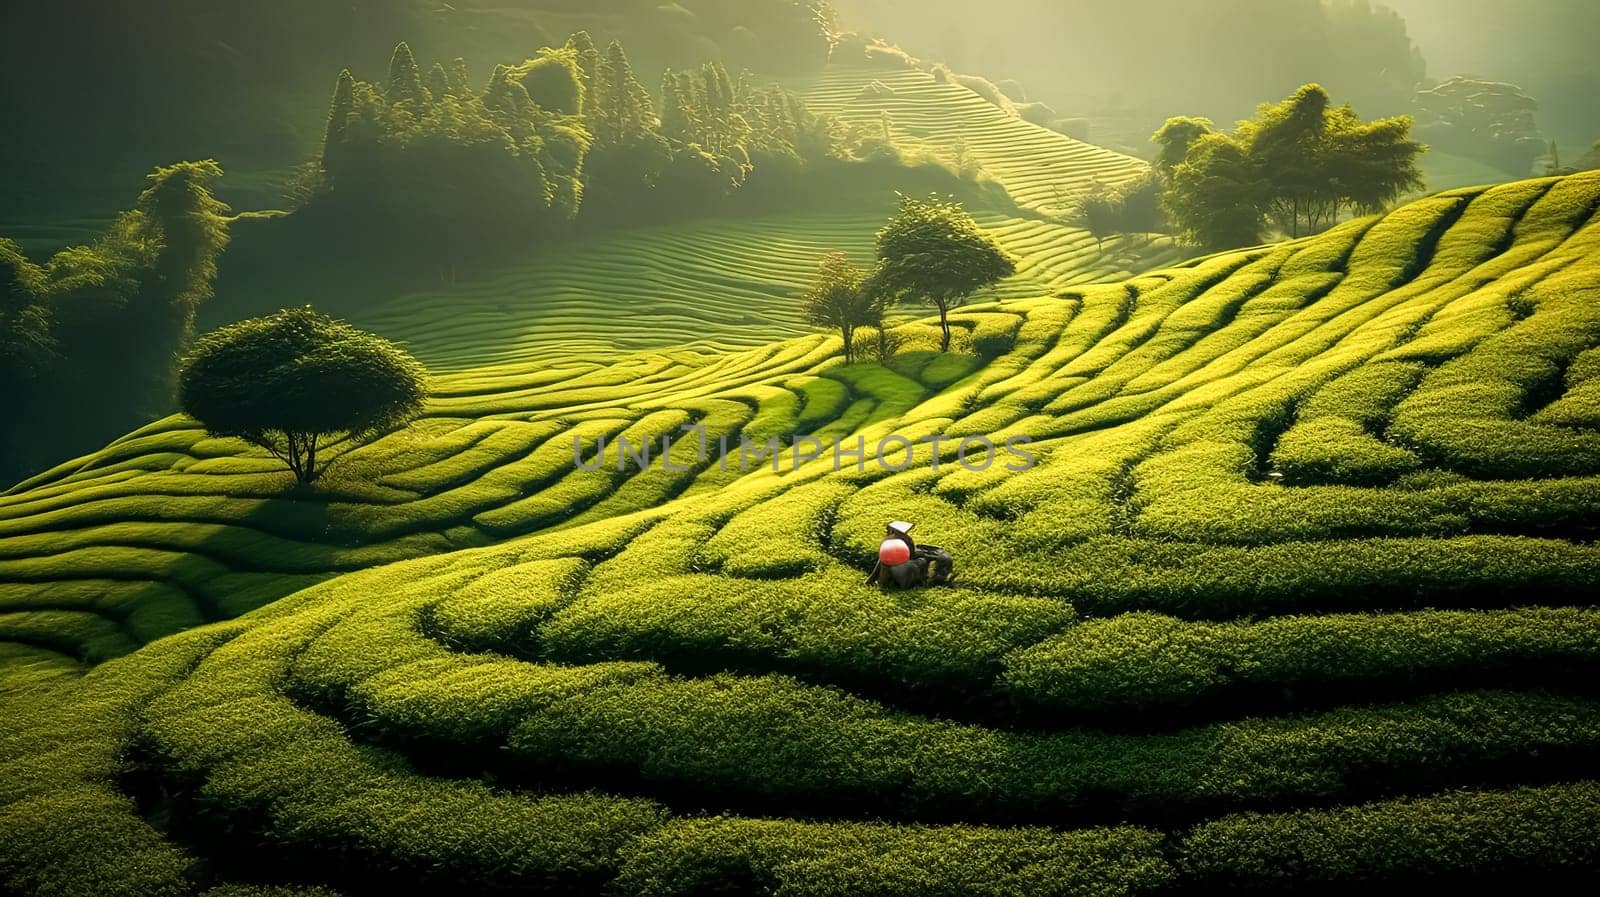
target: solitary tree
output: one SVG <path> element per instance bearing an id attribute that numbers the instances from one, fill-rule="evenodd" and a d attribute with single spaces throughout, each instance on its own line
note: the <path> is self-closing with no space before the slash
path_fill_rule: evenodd
<path id="1" fill-rule="evenodd" d="M 425 79 L 424 84 L 431 96 L 437 101 L 453 94 L 448 73 L 441 63 L 436 62 L 430 69 Z"/>
<path id="2" fill-rule="evenodd" d="M 1161 207 L 1162 180 L 1154 171 L 1148 171 L 1139 178 L 1123 185 L 1116 192 L 1120 215 L 1119 232 L 1145 235 L 1164 232 L 1167 226 Z"/>
<path id="3" fill-rule="evenodd" d="M 1096 239 L 1097 253 L 1103 253 L 1103 242 L 1106 237 L 1112 236 L 1122 231 L 1121 203 L 1116 193 L 1102 181 L 1094 179 L 1076 202 L 1073 211 L 1073 224 L 1086 230 Z"/>
<path id="4" fill-rule="evenodd" d="M 318 458 L 319 444 L 341 436 L 355 444 L 366 443 L 389 431 L 406 425 L 420 415 L 426 396 L 426 378 L 422 365 L 393 343 L 303 307 L 229 325 L 202 337 L 180 365 L 180 396 L 182 407 L 214 436 L 238 437 L 265 449 L 287 465 L 301 485 L 315 481 L 332 461 Z"/>
<path id="5" fill-rule="evenodd" d="M 407 43 L 403 41 L 396 45 L 390 59 L 387 87 L 385 97 L 391 103 L 412 102 L 420 104 L 428 99 L 421 72 Z"/>
<path id="6" fill-rule="evenodd" d="M 147 178 L 149 185 L 140 195 L 137 209 L 147 223 L 159 227 L 160 237 L 154 272 L 161 282 L 161 299 L 172 306 L 182 323 L 182 338 L 186 339 L 197 308 L 212 297 L 212 285 L 217 272 L 217 261 L 229 241 L 227 214 L 231 208 L 211 193 L 208 184 L 224 174 L 215 160 L 181 162 L 156 168 Z M 167 364 L 170 378 L 170 355 Z"/>
<path id="7" fill-rule="evenodd" d="M 212 297 L 218 261 L 228 242 L 229 207 L 210 192 L 209 184 L 224 173 L 214 160 L 202 160 L 157 167 L 148 177 L 149 186 L 140 194 L 135 212 L 125 217 L 128 230 L 106 242 L 106 254 L 149 260 L 137 276 L 141 286 L 129 301 L 114 331 L 101 327 L 93 343 L 113 349 L 119 343 L 139 347 L 139 351 L 118 350 L 125 355 L 116 384 L 102 392 L 132 388 L 135 394 L 127 399 L 147 411 L 169 408 L 174 386 L 175 360 L 193 335 L 193 323 L 200 306 Z M 146 254 L 158 246 L 152 257 Z"/>
<path id="8" fill-rule="evenodd" d="M 853 341 L 856 328 L 881 326 L 883 315 L 882 305 L 867 287 L 867 274 L 851 263 L 844 253 L 834 252 L 823 256 L 815 283 L 803 296 L 804 310 L 807 321 L 815 326 L 838 329 L 842 335 L 846 364 L 854 361 Z"/>
<path id="9" fill-rule="evenodd" d="M 880 265 L 868 289 L 891 303 L 915 298 L 933 303 L 939 311 L 941 331 L 941 351 L 948 351 L 950 342 L 948 310 L 959 305 L 973 293 L 1008 276 L 1016 271 L 1012 259 L 980 230 L 971 216 L 957 202 L 933 196 L 924 200 L 901 195 L 899 212 L 877 235 L 877 255 Z"/>

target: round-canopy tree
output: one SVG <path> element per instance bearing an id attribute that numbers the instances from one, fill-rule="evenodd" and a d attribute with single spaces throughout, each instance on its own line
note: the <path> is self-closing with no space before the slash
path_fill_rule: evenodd
<path id="1" fill-rule="evenodd" d="M 877 327 L 881 334 L 885 311 L 882 303 L 866 288 L 867 274 L 851 263 L 845 253 L 835 252 L 823 256 L 815 282 L 802 297 L 803 311 L 808 323 L 821 327 L 836 328 L 841 332 L 846 363 L 854 362 L 854 333 L 858 327 Z"/>
<path id="2" fill-rule="evenodd" d="M 1014 262 L 997 244 L 987 237 L 959 203 L 934 196 L 924 200 L 902 195 L 898 214 L 877 234 L 877 256 L 881 264 L 868 290 L 895 302 L 911 297 L 931 302 L 938 308 L 942 335 L 940 351 L 948 351 L 950 342 L 948 310 L 961 304 L 969 295 L 1014 273 Z"/>
<path id="3" fill-rule="evenodd" d="M 241 438 L 266 449 L 286 464 L 302 485 L 316 481 L 331 461 L 318 459 L 318 443 L 342 436 L 358 445 L 407 424 L 420 414 L 427 395 L 423 365 L 395 344 L 303 307 L 237 323 L 204 335 L 184 358 L 180 370 L 181 406 L 213 435 Z"/>

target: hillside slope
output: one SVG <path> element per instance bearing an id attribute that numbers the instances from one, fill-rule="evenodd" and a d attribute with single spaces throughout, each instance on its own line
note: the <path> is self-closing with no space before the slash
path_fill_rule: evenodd
<path id="1" fill-rule="evenodd" d="M 341 254 L 330 258 L 328 276 L 310 277 L 280 260 L 301 250 L 265 237 L 260 226 L 239 228 L 240 238 L 224 262 L 218 300 L 201 312 L 204 327 L 275 310 L 285 294 L 296 294 L 405 344 L 436 371 L 573 359 L 604 360 L 619 352 L 668 347 L 718 352 L 805 334 L 798 300 L 824 253 L 843 250 L 864 263 L 870 259 L 874 235 L 896 209 L 896 193 L 958 192 L 985 228 L 1019 260 L 1019 273 L 982 299 L 1047 296 L 1080 284 L 1123 278 L 1180 260 L 1187 252 L 1168 235 L 1118 234 L 1099 244 L 1087 230 L 1064 223 L 1074 200 L 1094 178 L 1115 186 L 1147 173 L 1147 163 L 1054 133 L 1003 112 L 973 92 L 920 71 L 833 63 L 817 75 L 789 83 L 816 110 L 874 131 L 882 126 L 904 165 L 885 161 L 814 172 L 787 193 L 745 203 L 736 197 L 722 215 L 655 225 L 610 228 L 540 244 L 482 270 L 442 270 L 433 284 L 396 289 L 393 277 L 364 277 L 368 270 Z"/>
<path id="2" fill-rule="evenodd" d="M 906 347 L 890 367 L 840 365 L 836 340 L 813 336 L 718 356 L 638 355 L 610 365 L 504 367 L 449 376 L 420 428 L 350 453 L 321 497 L 293 497 L 266 459 L 168 420 L 0 497 L 0 713 L 25 722 L 0 734 L 0 882 L 20 893 L 195 893 L 225 881 L 328 886 L 356 895 L 404 886 L 628 894 L 773 893 L 1147 894 L 1226 886 L 1265 888 L 1465 882 L 1547 887 L 1600 866 L 1600 695 L 1600 547 L 1600 174 L 1447 192 L 1294 244 L 1222 255 L 1057 297 L 996 301 L 960 313 L 961 354 L 936 355 L 926 321 L 902 327 Z M 679 428 L 692 422 L 717 435 L 1032 437 L 1033 469 L 969 471 L 946 441 L 936 470 L 927 443 L 904 472 L 817 460 L 788 471 L 724 469 Z M 958 588 L 886 594 L 860 584 L 888 518 L 957 553 Z M 675 469 L 575 471 L 572 439 L 675 435 Z M 327 580 L 234 620 L 237 614 L 319 578 Z M 154 636 L 205 622 L 116 660 Z"/>
<path id="3" fill-rule="evenodd" d="M 795 86 L 812 109 L 834 115 L 850 124 L 883 130 L 898 145 L 948 158 L 960 165 L 976 165 L 999 182 L 1022 208 L 1053 215 L 1067 215 L 1073 200 L 1093 178 L 1114 187 L 1140 177 L 1149 167 L 1144 161 L 1042 128 L 999 109 L 968 88 L 916 69 L 833 63 L 820 74 Z"/>
<path id="4" fill-rule="evenodd" d="M 705 220 L 621 231 L 600 239 L 546 247 L 490 274 L 394 299 L 354 312 L 355 323 L 403 342 L 434 370 L 457 370 L 493 365 L 612 359 L 619 352 L 669 347 L 716 352 L 756 346 L 813 332 L 803 319 L 801 298 L 825 252 L 845 251 L 863 266 L 872 260 L 874 234 L 894 212 L 894 196 L 884 193 L 876 203 L 867 197 L 848 208 L 819 212 Z M 1086 231 L 1042 220 L 979 212 L 976 217 L 985 230 L 1018 261 L 1018 274 L 978 297 L 987 300 L 1052 295 L 1073 286 L 1120 277 L 1181 259 L 1184 251 L 1170 239 L 1127 235 L 1108 240 L 1102 249 Z M 928 308 L 910 306 L 898 316 L 925 314 Z"/>

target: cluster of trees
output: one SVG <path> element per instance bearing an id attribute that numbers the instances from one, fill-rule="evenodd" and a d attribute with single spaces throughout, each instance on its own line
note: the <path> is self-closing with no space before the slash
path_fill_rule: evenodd
<path id="1" fill-rule="evenodd" d="M 399 39 L 436 49 L 444 59 L 466 54 L 482 74 L 510 48 L 538 47 L 578 15 L 600 24 L 659 72 L 661 66 L 694 64 L 713 53 L 736 68 L 748 67 L 777 76 L 814 71 L 827 62 L 832 13 L 824 0 L 487 0 L 423 3 L 416 0 L 275 0 L 269 3 L 218 3 L 213 0 L 143 0 L 134 4 L 88 0 L 54 0 L 48 3 L 10 3 L 0 6 L 0 59 L 30 77 L 0 79 L 0 117 L 12 133 L 31 135 L 29 140 L 0 141 L 0 158 L 22 166 L 24 178 L 59 177 L 63 190 L 81 186 L 90 164 L 114 183 L 143 173 L 142 166 L 126 172 L 124 159 L 193 158 L 197 151 L 231 160 L 234 167 L 281 167 L 302 155 L 306 98 L 320 95 L 341 65 L 369 71 L 381 65 Z M 101 149 L 112 141 L 127 151 L 111 159 Z"/>
<path id="2" fill-rule="evenodd" d="M 472 86 L 465 62 L 433 65 L 425 75 L 403 41 L 395 49 L 383 84 L 357 80 L 347 68 L 339 74 L 321 152 L 304 187 L 311 203 L 330 204 L 382 218 L 392 211 L 428 218 L 446 227 L 429 228 L 433 233 L 466 239 L 479 231 L 486 217 L 497 226 L 540 227 L 575 217 L 582 198 L 581 167 L 594 139 L 581 116 L 587 91 L 576 48 L 548 49 L 517 67 L 497 66 L 482 90 Z"/>
<path id="3" fill-rule="evenodd" d="M 1151 138 L 1159 147 L 1155 168 L 1163 183 L 1161 206 L 1176 229 L 1189 241 L 1208 248 L 1220 249 L 1260 243 L 1270 223 L 1294 237 L 1330 226 L 1345 212 L 1364 214 L 1382 210 L 1406 193 L 1424 186 L 1417 158 L 1427 147 L 1411 139 L 1412 119 L 1406 115 L 1362 122 L 1349 105 L 1333 106 L 1321 85 L 1307 84 L 1279 103 L 1262 104 L 1253 120 L 1240 122 L 1232 133 L 1216 130 L 1208 119 L 1188 117 L 1171 118 Z"/>
<path id="4" fill-rule="evenodd" d="M 166 411 L 172 400 L 176 357 L 192 335 L 196 309 L 211 297 L 217 261 L 228 241 L 228 207 L 212 195 L 208 184 L 223 172 L 210 160 L 156 168 L 134 208 L 121 214 L 94 244 L 61 249 L 42 266 L 31 261 L 13 241 L 0 239 L 0 394 L 6 395 L 7 437 L 0 445 L 0 478 L 9 482 L 54 460 L 88 449 Z"/>
<path id="5" fill-rule="evenodd" d="M 1096 240 L 1098 251 L 1103 253 L 1105 239 L 1120 234 L 1139 234 L 1146 235 L 1165 232 L 1167 225 L 1161 202 L 1161 182 L 1154 172 L 1148 172 L 1135 180 L 1119 186 L 1110 186 L 1096 177 L 1072 204 L 1072 223 L 1089 231 Z"/>
<path id="6" fill-rule="evenodd" d="M 500 234 L 547 230 L 570 223 L 583 211 L 586 220 L 625 217 L 630 220 L 711 208 L 757 176 L 786 177 L 841 153 L 841 129 L 834 120 L 812 113 L 792 92 L 734 77 L 718 62 L 664 75 L 660 103 L 637 77 L 620 42 L 599 50 L 586 32 L 577 32 L 560 48 L 545 48 L 516 66 L 497 66 L 482 89 L 474 87 L 464 61 L 434 65 L 424 72 L 405 43 L 396 46 L 384 83 L 359 81 L 347 69 L 339 75 L 321 153 L 309 167 L 303 190 L 305 204 L 340 207 L 379 221 L 427 221 L 420 231 L 432 251 L 467 248 L 440 245 L 441 236 L 479 243 L 487 222 Z"/>
<path id="7" fill-rule="evenodd" d="M 934 196 L 923 199 L 901 195 L 898 213 L 878 232 L 876 240 L 876 267 L 869 272 L 853 265 L 842 252 L 823 256 L 816 281 L 802 298 L 807 321 L 817 326 L 840 330 L 847 363 L 854 361 L 854 331 L 864 327 L 878 329 L 880 358 L 887 354 L 883 322 L 888 307 L 904 302 L 922 301 L 933 305 L 939 313 L 942 352 L 949 350 L 951 335 L 947 314 L 978 290 L 996 283 L 1015 272 L 1014 261 L 978 227 L 975 221 L 956 200 Z"/>

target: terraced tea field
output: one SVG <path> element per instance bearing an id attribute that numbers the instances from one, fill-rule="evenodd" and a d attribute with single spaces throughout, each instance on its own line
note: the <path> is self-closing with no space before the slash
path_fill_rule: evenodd
<path id="1" fill-rule="evenodd" d="M 810 108 L 834 115 L 849 123 L 882 130 L 900 147 L 926 150 L 943 158 L 977 164 L 1005 187 L 1019 206 L 1049 214 L 1064 215 L 1079 192 L 1094 178 L 1113 186 L 1137 179 L 1148 167 L 1138 159 L 1073 139 L 1027 122 L 1005 112 L 962 85 L 941 81 L 921 70 L 835 65 L 812 81 L 797 86 Z"/>
<path id="2" fill-rule="evenodd" d="M 552 246 L 486 277 L 419 294 L 403 296 L 362 313 L 357 323 L 403 342 L 434 370 L 454 370 L 500 364 L 613 358 L 617 352 L 670 347 L 710 354 L 758 346 L 813 331 L 802 320 L 800 296 L 815 276 L 818 259 L 829 251 L 847 251 L 864 265 L 872 259 L 874 234 L 894 211 L 892 194 L 853 210 L 729 219 L 629 230 L 601 241 Z M 1123 277 L 1178 260 L 1184 252 L 1167 237 L 1123 236 L 1108 241 L 1102 252 L 1088 232 L 1045 221 L 979 213 L 980 224 L 1018 260 L 1018 273 L 980 298 L 997 299 L 1048 296 L 1075 285 Z M 913 307 L 898 315 L 902 319 L 927 312 Z"/>
<path id="3" fill-rule="evenodd" d="M 1446 192 L 1308 239 L 1028 298 L 1001 298 L 958 313 L 957 352 L 939 356 L 928 321 L 904 323 L 894 363 L 842 365 L 836 339 L 815 335 L 713 353 L 661 351 L 601 362 L 526 361 L 440 375 L 429 417 L 415 429 L 348 452 L 319 495 L 294 494 L 269 459 L 170 419 L 0 496 L 0 714 L 0 809 L 0 889 L 19 893 L 264 894 L 223 885 L 329 886 L 335 893 L 458 892 L 1098 895 L 1418 888 L 1418 882 L 1557 891 L 1600 868 L 1600 607 L 1600 174 Z M 718 436 L 928 437 L 902 472 L 825 457 L 785 469 L 724 470 L 684 425 Z M 894 517 L 957 554 L 958 587 L 887 594 L 861 584 L 885 521 Z M 673 438 L 672 468 L 575 470 L 572 440 L 614 462 L 618 437 Z M 1030 436 L 1038 464 L 1023 472 L 959 464 L 959 436 Z M 435 335 L 438 358 L 472 362 L 473 326 Z"/>

